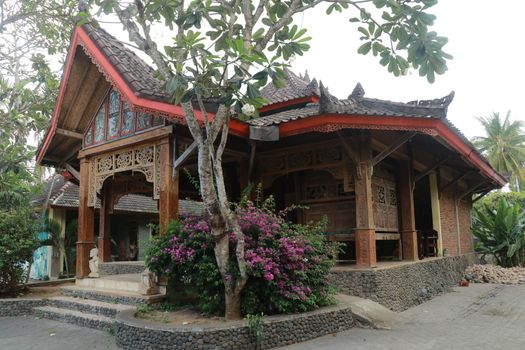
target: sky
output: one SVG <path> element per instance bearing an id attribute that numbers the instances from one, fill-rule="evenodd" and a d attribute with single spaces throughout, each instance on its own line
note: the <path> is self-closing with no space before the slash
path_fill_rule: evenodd
<path id="1" fill-rule="evenodd" d="M 356 54 L 360 43 L 356 25 L 347 21 L 353 14 L 347 11 L 326 16 L 324 6 L 311 10 L 296 18 L 298 25 L 308 29 L 308 34 L 312 36 L 311 49 L 303 56 L 295 57 L 291 69 L 298 73 L 308 70 L 309 75 L 323 81 L 332 94 L 340 98 L 348 97 L 358 81 L 362 84 L 368 97 L 404 102 L 420 99 L 433 99 L 445 96 L 455 90 L 455 99 L 449 107 L 448 117 L 468 138 L 483 134 L 483 129 L 475 117 L 488 117 L 493 111 L 505 115 L 509 109 L 513 119 L 525 120 L 524 90 L 525 74 L 523 35 L 522 15 L 525 8 L 525 3 L 517 0 L 442 0 L 429 12 L 436 15 L 437 19 L 433 28 L 438 34 L 450 38 L 444 50 L 455 57 L 449 63 L 449 70 L 442 76 L 437 76 L 435 84 L 431 84 L 414 72 L 402 77 L 395 77 L 379 64 L 377 56 Z M 101 25 L 121 40 L 128 38 L 119 25 Z M 172 33 L 161 31 L 154 34 L 159 41 L 169 42 Z"/>

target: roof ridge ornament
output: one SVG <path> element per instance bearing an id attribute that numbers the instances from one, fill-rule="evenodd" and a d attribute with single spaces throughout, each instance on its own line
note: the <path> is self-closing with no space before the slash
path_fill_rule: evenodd
<path id="1" fill-rule="evenodd" d="M 359 99 L 364 97 L 365 95 L 365 91 L 360 82 L 358 82 L 354 88 L 352 92 L 348 97 L 348 99 L 353 98 L 357 98 Z"/>
<path id="2" fill-rule="evenodd" d="M 319 86 L 317 81 L 316 78 L 312 78 L 314 79 L 312 80 L 308 83 L 307 87 L 306 87 L 308 91 L 313 93 L 317 95 L 320 95 Z"/>
<path id="3" fill-rule="evenodd" d="M 447 96 L 441 98 L 430 100 L 416 100 L 408 102 L 407 104 L 420 107 L 427 107 L 442 108 L 446 111 L 448 107 L 453 100 L 455 95 L 455 91 L 451 91 Z"/>
<path id="4" fill-rule="evenodd" d="M 306 83 L 310 83 L 310 79 L 311 81 L 309 74 L 308 75 L 308 71 L 306 68 L 304 76 L 302 78 Z"/>
<path id="5" fill-rule="evenodd" d="M 320 113 L 331 113 L 335 112 L 336 108 L 335 107 L 336 98 L 329 93 L 328 88 L 327 88 L 323 85 L 322 81 L 320 81 L 319 86 L 320 94 L 319 105 Z"/>

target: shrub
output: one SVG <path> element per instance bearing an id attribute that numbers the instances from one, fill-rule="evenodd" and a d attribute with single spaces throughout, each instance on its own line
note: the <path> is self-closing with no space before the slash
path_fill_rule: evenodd
<path id="1" fill-rule="evenodd" d="M 265 206 L 258 208 L 248 201 L 236 210 L 245 238 L 245 256 L 249 275 L 249 279 L 242 293 L 242 310 L 244 314 L 268 314 L 301 312 L 311 310 L 331 303 L 333 292 L 327 281 L 327 276 L 333 264 L 338 245 L 327 241 L 323 235 L 324 223 L 301 225 L 288 223 L 283 219 L 285 212 L 275 214 L 267 201 Z M 210 234 L 208 221 L 204 218 L 188 217 L 178 222 L 173 222 L 169 225 L 166 235 L 157 238 L 147 251 L 146 262 L 150 270 L 194 287 L 198 293 L 200 309 L 207 314 L 220 314 L 224 312 L 224 286 L 215 260 L 213 239 Z M 230 241 L 232 245 L 230 274 L 234 277 L 237 273 L 233 250 L 234 236 L 230 234 Z"/>
<path id="2" fill-rule="evenodd" d="M 0 292 L 9 292 L 14 290 L 19 284 L 23 282 L 25 272 L 26 263 L 32 259 L 33 252 L 37 245 L 36 233 L 37 229 L 36 221 L 31 215 L 29 211 L 23 209 L 10 212 L 0 211 Z"/>
<path id="3" fill-rule="evenodd" d="M 494 191 L 484 197 L 475 203 L 474 206 L 475 209 L 482 211 L 487 214 L 487 210 L 493 211 L 497 210 L 500 200 L 503 199 L 507 201 L 510 205 L 518 204 L 521 208 L 525 210 L 525 193 L 521 192 L 510 192 Z"/>
<path id="4" fill-rule="evenodd" d="M 499 265 L 504 267 L 517 266 L 523 266 L 525 259 L 525 213 L 518 204 L 510 204 L 504 198 L 500 198 L 496 210 L 487 204 L 482 208 L 475 208 L 473 219 L 473 233 L 478 241 L 475 247 L 477 251 L 485 255 L 493 255 Z"/>

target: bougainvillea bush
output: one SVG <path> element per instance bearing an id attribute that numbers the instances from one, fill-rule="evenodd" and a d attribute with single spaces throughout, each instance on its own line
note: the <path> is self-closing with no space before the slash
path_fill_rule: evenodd
<path id="1" fill-rule="evenodd" d="M 333 291 L 327 281 L 327 276 L 334 263 L 338 247 L 335 243 L 328 242 L 323 234 L 324 222 L 303 225 L 291 224 L 284 219 L 285 212 L 275 213 L 269 200 L 259 208 L 249 201 L 236 209 L 245 237 L 245 256 L 250 277 L 242 295 L 242 310 L 244 314 L 264 313 L 268 314 L 301 312 L 315 309 L 332 303 Z M 222 314 L 224 310 L 224 298 L 223 285 L 214 255 L 214 241 L 210 234 L 207 218 L 186 217 L 177 222 L 171 223 L 165 236 L 158 237 L 148 249 L 146 263 L 152 272 L 166 275 L 172 280 L 195 288 L 201 310 L 207 314 Z M 230 272 L 233 277 L 237 272 L 233 253 Z M 234 244 L 234 236 L 230 234 L 230 243 Z"/>

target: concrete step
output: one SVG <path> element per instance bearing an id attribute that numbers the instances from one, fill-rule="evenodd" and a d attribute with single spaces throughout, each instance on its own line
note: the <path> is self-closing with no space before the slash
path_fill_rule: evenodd
<path id="1" fill-rule="evenodd" d="M 69 323 L 84 327 L 87 327 L 101 330 L 112 331 L 114 326 L 114 321 L 112 318 L 104 316 L 85 313 L 79 311 L 60 308 L 49 306 L 44 306 L 40 307 L 34 307 L 35 315 L 36 315 L 46 319 Z"/>
<path id="2" fill-rule="evenodd" d="M 118 290 L 128 292 L 141 294 L 143 290 L 143 285 L 141 281 L 141 274 L 119 274 L 121 275 L 102 276 L 98 278 L 85 278 L 76 280 L 75 285 L 80 287 L 101 289 L 112 290 Z"/>
<path id="3" fill-rule="evenodd" d="M 75 298 L 76 297 L 61 296 L 57 297 L 48 298 L 48 306 L 70 310 L 74 310 L 86 313 L 114 318 L 118 312 L 125 310 L 133 309 L 133 306 L 111 303 L 94 300 Z"/>
<path id="4" fill-rule="evenodd" d="M 165 299 L 165 295 L 161 294 L 147 295 L 142 295 L 138 293 L 127 292 L 122 290 L 117 290 L 82 287 L 77 285 L 75 286 L 61 288 L 62 295 L 76 298 L 94 300 L 112 304 L 122 304 L 135 306 L 139 304 L 153 304 L 161 302 Z"/>

